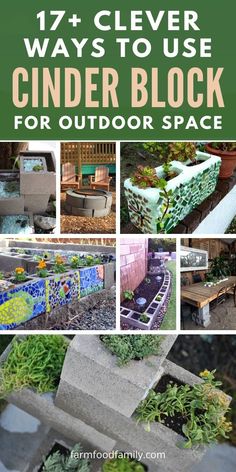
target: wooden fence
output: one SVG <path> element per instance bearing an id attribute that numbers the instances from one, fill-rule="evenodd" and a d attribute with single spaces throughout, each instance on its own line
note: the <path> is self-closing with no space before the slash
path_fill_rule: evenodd
<path id="1" fill-rule="evenodd" d="M 68 162 L 80 166 L 84 164 L 110 164 L 115 163 L 116 159 L 116 144 L 109 142 L 85 142 L 81 143 L 73 142 L 68 142 L 66 143 L 61 143 L 61 164 L 64 164 Z"/>

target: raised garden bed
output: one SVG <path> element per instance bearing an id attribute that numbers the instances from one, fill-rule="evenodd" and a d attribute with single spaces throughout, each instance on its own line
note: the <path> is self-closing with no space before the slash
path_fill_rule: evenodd
<path id="1" fill-rule="evenodd" d="M 158 225 L 162 224 L 162 232 L 166 233 L 170 233 L 175 226 L 214 191 L 217 183 L 221 162 L 219 157 L 197 151 L 196 160 L 202 162 L 198 165 L 190 166 L 191 162 L 182 163 L 177 161 L 171 161 L 171 170 L 179 174 L 167 182 L 166 192 L 170 192 L 168 199 L 163 196 L 161 189 L 155 188 L 141 188 L 132 184 L 131 179 L 127 179 L 124 184 L 125 190 L 125 195 L 127 200 L 130 220 L 141 232 L 156 234 L 158 231 Z M 155 169 L 157 176 L 161 178 L 165 176 L 163 165 Z M 169 216 L 165 218 L 167 212 Z"/>
<path id="2" fill-rule="evenodd" d="M 159 316 L 160 324 L 164 317 L 164 312 L 162 309 L 171 290 L 171 277 L 170 273 L 167 269 L 163 275 L 151 275 L 150 272 L 141 284 L 141 290 L 139 291 L 139 286 L 134 293 L 134 300 L 122 302 L 120 309 L 120 316 L 121 322 L 136 328 L 146 330 L 151 328 Z M 142 297 L 147 299 L 146 304 L 140 309 L 135 301 L 137 297 Z M 146 279 L 150 279 L 150 283 L 147 283 Z"/>
<path id="3" fill-rule="evenodd" d="M 105 273 L 104 265 L 101 264 L 93 266 L 74 269 L 64 266 L 62 273 L 55 273 L 52 269 L 47 271 L 46 277 L 41 277 L 37 274 L 32 274 L 28 280 L 15 282 L 12 278 L 6 281 L 1 281 L 0 296 L 0 330 L 9 329 L 13 329 L 25 322 L 41 314 L 49 313 L 54 309 L 71 303 L 90 294 L 103 290 L 105 285 Z M 24 258 L 22 254 L 17 257 Z"/>

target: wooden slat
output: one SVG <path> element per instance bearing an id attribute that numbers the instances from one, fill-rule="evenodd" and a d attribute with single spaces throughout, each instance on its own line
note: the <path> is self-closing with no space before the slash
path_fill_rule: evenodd
<path id="1" fill-rule="evenodd" d="M 61 143 L 61 164 L 68 162 L 75 164 L 77 164 L 80 156 L 81 158 L 81 164 L 94 164 L 92 165 L 101 164 L 108 164 L 116 162 L 116 144 L 114 143 L 97 142 L 93 143 L 89 142 L 78 143 L 74 142 L 69 142 L 67 143 Z"/>
<path id="2" fill-rule="evenodd" d="M 184 287 L 181 291 L 181 296 L 182 300 L 188 303 L 201 308 L 217 298 L 218 293 L 221 288 L 226 287 L 226 291 L 230 290 L 230 288 L 236 285 L 236 277 L 230 276 L 228 280 L 216 285 L 212 287 L 204 287 L 204 283 L 199 283 Z"/>

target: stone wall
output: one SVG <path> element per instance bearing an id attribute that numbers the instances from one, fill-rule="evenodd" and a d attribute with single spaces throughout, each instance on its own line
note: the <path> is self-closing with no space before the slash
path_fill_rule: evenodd
<path id="1" fill-rule="evenodd" d="M 120 260 L 121 282 L 121 294 L 125 290 L 130 290 L 134 291 L 146 275 L 147 267 L 148 242 L 148 238 L 122 238 L 120 245 Z"/>

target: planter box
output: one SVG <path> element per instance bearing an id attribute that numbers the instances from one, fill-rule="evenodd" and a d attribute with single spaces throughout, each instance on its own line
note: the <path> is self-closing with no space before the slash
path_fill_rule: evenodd
<path id="1" fill-rule="evenodd" d="M 44 279 L 34 279 L 16 286 L 9 290 L 0 293 L 0 330 L 13 329 L 19 325 L 41 314 L 46 312 L 45 283 Z"/>
<path id="2" fill-rule="evenodd" d="M 145 311 L 145 313 L 149 318 L 149 322 L 145 324 L 140 319 L 141 314 L 136 311 L 130 310 L 125 307 L 121 306 L 120 311 L 120 320 L 129 325 L 136 328 L 144 330 L 150 330 L 155 322 L 163 306 L 170 291 L 171 281 L 170 271 L 166 270 L 162 285 L 154 298 Z M 157 301 L 156 298 L 160 294 L 162 297 L 160 301 Z M 164 316 L 164 315 L 162 315 L 161 322 Z"/>
<path id="3" fill-rule="evenodd" d="M 61 376 L 61 380 L 56 399 L 56 405 L 64 409 L 74 416 L 80 416 L 81 412 L 80 402 L 82 398 L 87 398 L 91 403 L 91 410 L 94 402 L 99 403 L 105 414 L 107 407 L 127 417 L 131 416 L 141 400 L 145 397 L 152 385 L 156 382 L 160 375 L 161 365 L 175 341 L 176 336 L 165 336 L 161 344 L 159 356 L 151 356 L 139 361 L 132 361 L 127 365 L 120 367 L 117 364 L 117 359 L 103 344 L 99 337 L 90 335 L 86 336 L 76 336 L 71 343 L 67 353 Z"/>
<path id="4" fill-rule="evenodd" d="M 94 293 L 103 289 L 104 287 L 104 266 L 102 265 L 98 265 L 96 266 L 79 269 L 80 279 L 80 294 L 81 298 L 90 294 Z"/>
<path id="5" fill-rule="evenodd" d="M 55 167 L 53 171 L 48 171 L 48 165 L 46 164 L 46 160 L 43 153 L 38 152 L 31 152 L 30 155 L 25 153 L 22 155 L 20 155 L 20 191 L 21 195 L 42 195 L 45 191 L 49 195 L 55 193 L 56 185 L 56 178 Z M 41 161 L 43 166 L 43 170 L 38 172 L 34 171 L 30 172 L 25 170 L 24 161 L 35 161 Z"/>
<path id="6" fill-rule="evenodd" d="M 203 163 L 192 167 L 189 167 L 177 161 L 172 161 L 171 168 L 180 174 L 167 183 L 166 191 L 172 190 L 172 196 L 171 198 L 173 206 L 170 210 L 171 217 L 165 221 L 163 232 L 168 233 L 187 215 L 210 195 L 215 189 L 220 169 L 221 161 L 219 157 L 210 155 L 205 153 L 197 152 L 197 160 Z M 161 191 L 155 188 L 141 189 L 136 186 L 132 185 L 131 180 L 127 179 L 124 183 L 130 218 L 131 222 L 144 233 L 157 234 L 157 222 L 162 220 L 163 212 L 163 205 L 165 206 L 163 199 L 160 195 Z M 156 168 L 157 175 L 161 177 L 164 176 L 163 167 L 161 166 Z"/>
<path id="7" fill-rule="evenodd" d="M 60 274 L 55 274 L 42 280 L 45 280 L 46 302 L 46 307 L 47 313 L 54 309 L 80 299 L 80 275 L 79 271 L 72 271 Z"/>

